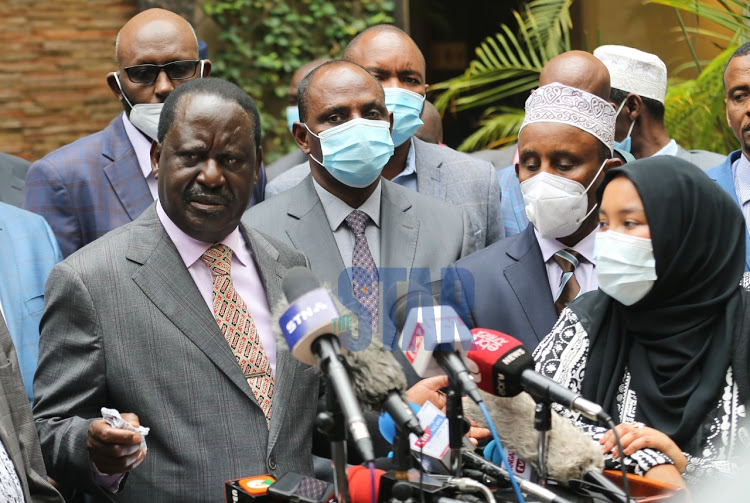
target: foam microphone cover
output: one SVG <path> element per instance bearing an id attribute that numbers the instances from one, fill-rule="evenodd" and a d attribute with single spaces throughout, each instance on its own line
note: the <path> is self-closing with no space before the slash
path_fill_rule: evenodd
<path id="1" fill-rule="evenodd" d="M 548 433 L 547 468 L 550 477 L 566 484 L 572 479 L 581 479 L 587 471 L 601 472 L 604 466 L 604 457 L 600 444 L 574 425 L 571 421 L 551 410 L 552 428 Z M 539 470 L 537 449 L 538 433 L 534 427 L 535 403 L 531 396 L 524 392 L 510 398 L 499 397 L 480 391 L 495 427 L 501 436 L 505 448 L 516 453 Z M 469 401 L 464 401 L 465 414 L 485 426 L 482 413 L 476 405 Z"/>
<path id="2" fill-rule="evenodd" d="M 351 503 L 372 503 L 371 494 L 371 476 L 368 468 L 361 465 L 357 465 L 347 468 L 347 478 Z M 379 501 L 379 488 L 381 478 L 386 472 L 379 469 L 375 469 L 375 501 Z"/>

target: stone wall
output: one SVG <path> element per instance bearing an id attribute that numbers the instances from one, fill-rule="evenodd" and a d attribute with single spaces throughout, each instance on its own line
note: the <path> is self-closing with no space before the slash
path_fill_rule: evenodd
<path id="1" fill-rule="evenodd" d="M 114 56 L 115 37 L 119 29 L 136 11 L 137 2 L 133 0 L 0 0 L 0 151 L 20 156 L 33 161 L 59 147 L 105 127 L 122 108 L 109 89 L 105 80 L 107 73 L 115 69 Z"/>

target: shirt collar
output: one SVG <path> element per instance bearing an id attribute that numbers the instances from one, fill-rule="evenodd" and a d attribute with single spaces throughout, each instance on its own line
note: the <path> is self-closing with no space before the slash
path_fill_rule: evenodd
<path id="1" fill-rule="evenodd" d="M 658 151 L 651 156 L 669 155 L 673 156 L 677 154 L 677 145 L 676 140 L 672 139 L 663 147 Z"/>
<path id="2" fill-rule="evenodd" d="M 355 210 L 337 197 L 329 192 L 324 188 L 313 178 L 313 184 L 322 204 L 332 232 L 335 232 L 350 213 Z M 382 189 L 382 178 L 376 188 L 367 200 L 358 209 L 367 214 L 377 227 L 380 227 L 380 200 Z"/>
<path id="3" fill-rule="evenodd" d="M 740 204 L 742 205 L 750 201 L 750 162 L 744 155 L 740 155 L 738 160 L 733 167 L 733 179 L 735 182 L 735 190 Z"/>
<path id="4" fill-rule="evenodd" d="M 178 252 L 187 268 L 190 268 L 196 261 L 200 259 L 204 252 L 213 245 L 218 243 L 207 243 L 197 240 L 183 232 L 169 217 L 164 210 L 159 200 L 157 200 L 156 205 L 157 214 L 165 230 L 176 247 Z M 239 260 L 242 264 L 247 266 L 250 260 L 252 260 L 250 250 L 245 244 L 238 227 L 219 242 L 228 246 L 232 249 L 234 257 Z"/>
<path id="5" fill-rule="evenodd" d="M 405 178 L 411 175 L 415 175 L 416 171 L 415 150 L 414 141 L 411 141 L 405 164 L 405 169 L 396 176 L 391 180 L 397 183 L 399 183 L 395 181 L 400 178 Z"/>
<path id="6" fill-rule="evenodd" d="M 124 111 L 122 114 L 122 121 L 127 135 L 132 145 L 137 157 L 144 178 L 148 178 L 149 176 L 153 176 L 151 166 L 150 153 L 151 143 L 129 120 L 129 119 Z"/>
<path id="7" fill-rule="evenodd" d="M 552 238 L 545 238 L 541 237 L 535 227 L 534 231 L 542 253 L 543 257 L 545 263 L 549 261 L 557 252 L 563 249 L 572 249 L 578 252 L 590 263 L 595 265 L 594 252 L 595 235 L 599 230 L 597 226 L 592 232 L 572 247 L 565 245 L 556 239 Z"/>

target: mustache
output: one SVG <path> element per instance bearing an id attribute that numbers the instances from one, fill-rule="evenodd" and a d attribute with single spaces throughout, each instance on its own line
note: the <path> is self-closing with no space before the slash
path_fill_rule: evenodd
<path id="1" fill-rule="evenodd" d="M 235 199 L 234 195 L 223 187 L 214 190 L 200 186 L 189 189 L 183 193 L 183 202 L 188 203 L 193 200 L 206 200 L 215 203 L 219 203 L 227 205 L 233 203 Z"/>

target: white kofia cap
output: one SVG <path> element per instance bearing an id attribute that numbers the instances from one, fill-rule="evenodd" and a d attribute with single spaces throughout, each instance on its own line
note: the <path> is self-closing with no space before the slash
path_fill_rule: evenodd
<path id="1" fill-rule="evenodd" d="M 609 102 L 591 93 L 555 82 L 538 88 L 531 93 L 525 104 L 525 117 L 519 132 L 528 124 L 548 122 L 567 124 L 578 128 L 593 135 L 605 144 L 612 152 L 615 130 L 615 110 Z"/>
<path id="2" fill-rule="evenodd" d="M 610 74 L 611 87 L 652 99 L 664 104 L 667 85 L 667 69 L 665 63 L 656 55 L 625 46 L 615 45 L 603 45 L 594 50 L 593 55 L 604 63 Z"/>

